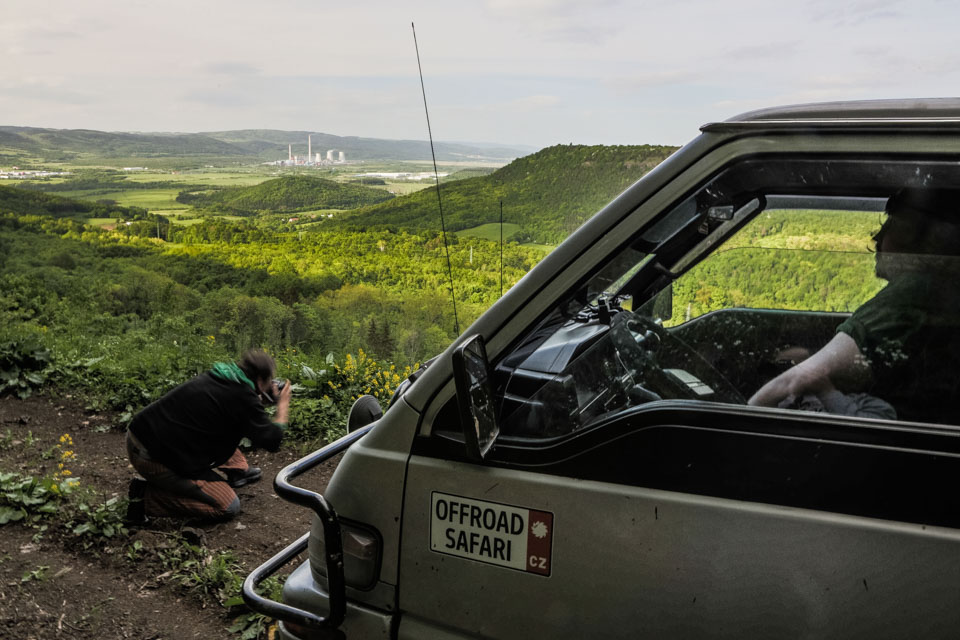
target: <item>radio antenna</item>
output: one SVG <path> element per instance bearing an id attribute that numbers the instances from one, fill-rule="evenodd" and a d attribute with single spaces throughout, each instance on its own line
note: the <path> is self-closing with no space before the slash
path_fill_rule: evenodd
<path id="1" fill-rule="evenodd" d="M 453 306 L 455 325 L 455 333 L 459 336 L 460 334 L 454 289 L 454 282 L 448 244 L 446 235 L 445 224 L 442 208 L 439 179 L 430 123 L 422 71 L 414 23 L 411 22 L 422 92 L 428 129 L 428 134 L 435 175 L 436 191 L 438 199 L 438 206 L 440 214 L 442 234 L 445 251 L 450 283 L 450 289 Z"/>
<path id="2" fill-rule="evenodd" d="M 500 206 L 500 297 L 503 297 L 503 204 L 501 198 L 499 202 Z"/>

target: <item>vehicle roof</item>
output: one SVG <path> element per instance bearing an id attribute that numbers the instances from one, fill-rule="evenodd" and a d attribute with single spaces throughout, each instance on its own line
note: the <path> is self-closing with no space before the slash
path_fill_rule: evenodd
<path id="1" fill-rule="evenodd" d="M 722 132 L 764 129 L 804 128 L 899 128 L 960 128 L 960 98 L 924 98 L 926 99 L 869 100 L 804 104 L 775 107 L 746 112 L 722 122 L 708 123 L 701 127 L 702 132 Z"/>

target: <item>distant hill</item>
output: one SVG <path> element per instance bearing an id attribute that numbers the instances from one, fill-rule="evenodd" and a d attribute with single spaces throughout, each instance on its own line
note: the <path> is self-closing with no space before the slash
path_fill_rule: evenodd
<path id="1" fill-rule="evenodd" d="M 429 142 L 413 140 L 391 140 L 350 136 L 342 136 L 306 131 L 239 130 L 220 132 L 208 132 L 203 135 L 228 143 L 266 159 L 287 158 L 288 145 L 293 145 L 294 155 L 306 156 L 308 136 L 312 137 L 312 152 L 325 157 L 327 150 L 343 151 L 348 161 L 370 160 L 421 161 L 431 159 Z M 435 142 L 435 149 L 438 161 L 487 160 L 508 160 L 535 151 L 532 147 L 471 143 Z"/>
<path id="2" fill-rule="evenodd" d="M 202 134 L 166 134 L 120 133 L 85 130 L 54 129 L 0 126 L 0 145 L 8 155 L 14 151 L 40 157 L 48 161 L 69 161 L 85 156 L 128 158 L 145 158 L 211 156 L 227 156 L 237 158 L 250 155 L 246 150 Z"/>
<path id="3" fill-rule="evenodd" d="M 447 229 L 457 231 L 499 221 L 499 204 L 502 199 L 504 222 L 517 224 L 524 230 L 514 236 L 517 240 L 557 244 L 623 190 L 674 152 L 677 147 L 657 146 L 601 146 L 559 145 L 518 159 L 489 175 L 446 183 L 440 187 Z M 435 188 L 429 188 L 339 218 L 326 224 L 352 230 L 380 229 L 439 230 L 440 224 Z"/>
<path id="4" fill-rule="evenodd" d="M 253 162 L 286 159 L 289 145 L 294 145 L 294 154 L 306 156 L 308 135 L 312 135 L 313 152 L 325 155 L 328 150 L 343 151 L 348 161 L 425 161 L 431 158 L 429 143 L 425 141 L 364 138 L 352 136 L 344 137 L 324 133 L 303 131 L 250 130 L 198 133 L 131 133 L 25 127 L 0 126 L 0 160 L 9 162 L 19 157 L 39 158 L 44 161 L 79 161 L 85 158 L 149 159 L 170 158 L 190 158 Z M 514 147 L 479 143 L 455 143 L 437 142 L 436 147 L 437 159 L 443 161 L 474 160 L 507 160 L 531 152 L 532 148 L 521 146 Z"/>
<path id="5" fill-rule="evenodd" d="M 243 215 L 250 215 L 262 212 L 294 212 L 315 209 L 350 209 L 382 202 L 393 198 L 392 194 L 384 190 L 351 184 L 343 184 L 320 178 L 301 176 L 290 176 L 270 180 L 250 187 L 237 187 L 193 193 L 185 192 L 178 196 L 177 201 L 197 207 Z"/>

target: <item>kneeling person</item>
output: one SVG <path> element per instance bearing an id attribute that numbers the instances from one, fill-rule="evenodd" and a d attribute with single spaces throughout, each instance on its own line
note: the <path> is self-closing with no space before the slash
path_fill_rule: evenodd
<path id="1" fill-rule="evenodd" d="M 237 445 L 245 436 L 255 445 L 274 452 L 278 449 L 286 422 L 291 392 L 289 383 L 278 389 L 273 381 L 275 363 L 272 357 L 261 350 L 247 351 L 239 363 L 218 363 L 210 370 L 178 386 L 134 416 L 127 433 L 127 450 L 132 465 L 146 480 L 134 479 L 130 486 L 131 506 L 127 516 L 131 523 L 141 522 L 148 516 L 196 517 L 211 520 L 227 520 L 239 514 L 240 504 L 234 488 L 260 479 L 260 468 L 250 467 Z M 260 398 L 260 394 L 268 394 L 278 402 L 275 420 L 269 417 Z M 219 469 L 226 479 L 214 470 Z"/>

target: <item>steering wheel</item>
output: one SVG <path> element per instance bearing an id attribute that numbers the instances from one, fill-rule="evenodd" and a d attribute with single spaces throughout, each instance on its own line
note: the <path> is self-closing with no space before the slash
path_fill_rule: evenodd
<path id="1" fill-rule="evenodd" d="M 622 321 L 636 347 L 628 347 L 627 351 L 636 354 L 639 346 L 639 362 L 633 363 L 636 367 L 636 373 L 642 381 L 635 393 L 642 396 L 651 392 L 662 398 L 681 398 L 717 401 L 732 404 L 746 404 L 746 399 L 725 377 L 696 351 L 661 325 L 651 319 L 631 312 L 623 311 L 615 321 Z M 624 341 L 623 332 L 620 339 Z"/>

